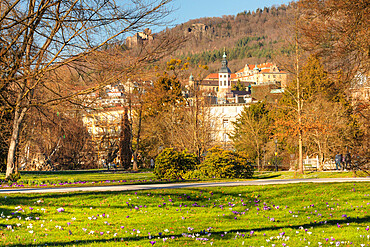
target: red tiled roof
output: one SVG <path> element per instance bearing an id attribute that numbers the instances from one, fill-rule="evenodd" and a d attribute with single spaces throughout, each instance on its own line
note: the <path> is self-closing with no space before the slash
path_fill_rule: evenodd
<path id="1" fill-rule="evenodd" d="M 259 72 L 270 72 L 270 69 L 263 69 Z"/>
<path id="2" fill-rule="evenodd" d="M 205 79 L 218 79 L 218 73 L 211 73 L 213 74 L 209 74 Z"/>
<path id="3" fill-rule="evenodd" d="M 257 65 L 258 68 L 262 68 L 271 67 L 274 65 L 271 63 L 265 63 Z"/>
<path id="4" fill-rule="evenodd" d="M 204 80 L 212 80 L 212 79 L 216 80 L 217 79 L 218 81 L 219 75 L 218 73 L 211 73 L 213 74 L 209 74 Z M 231 79 L 236 78 L 236 74 L 234 73 L 230 75 L 230 77 Z"/>
<path id="5" fill-rule="evenodd" d="M 256 66 L 252 64 L 248 64 L 248 66 L 249 70 L 253 70 L 255 67 Z"/>

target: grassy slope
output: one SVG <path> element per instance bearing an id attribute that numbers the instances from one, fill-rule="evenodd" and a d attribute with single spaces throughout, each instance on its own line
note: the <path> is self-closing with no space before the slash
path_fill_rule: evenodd
<path id="1" fill-rule="evenodd" d="M 255 246 L 309 246 L 318 246 L 320 242 L 324 246 L 334 246 L 339 240 L 341 246 L 358 246 L 369 243 L 370 208 L 369 183 L 313 184 L 304 184 L 265 186 L 253 186 L 241 187 L 163 190 L 130 192 L 79 193 L 16 195 L 0 196 L 0 212 L 3 212 L 0 227 L 0 245 L 17 246 L 43 245 L 54 246 L 78 245 L 85 246 L 116 246 L 120 245 L 137 246 L 151 246 L 150 240 L 156 246 L 210 246 L 212 242 L 214 246 Z M 62 207 L 64 212 L 56 211 Z"/>

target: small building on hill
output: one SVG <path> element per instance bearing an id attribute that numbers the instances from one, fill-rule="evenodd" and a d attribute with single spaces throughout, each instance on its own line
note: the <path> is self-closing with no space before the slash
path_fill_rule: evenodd
<path id="1" fill-rule="evenodd" d="M 284 89 L 287 85 L 288 73 L 279 69 L 278 65 L 271 63 L 264 63 L 256 65 L 246 64 L 244 68 L 236 72 L 235 80 L 245 81 L 254 84 L 258 85 L 265 84 L 279 84 Z"/>

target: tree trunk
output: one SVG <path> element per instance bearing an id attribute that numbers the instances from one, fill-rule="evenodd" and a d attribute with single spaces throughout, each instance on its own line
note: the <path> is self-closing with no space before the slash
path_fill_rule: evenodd
<path id="1" fill-rule="evenodd" d="M 299 138 L 298 142 L 299 148 L 299 173 L 303 174 L 304 173 L 303 166 L 303 149 L 302 134 L 302 130 L 299 130 L 299 135 L 298 139 Z"/>
<path id="2" fill-rule="evenodd" d="M 138 128 L 136 140 L 136 147 L 135 151 L 133 155 L 134 160 L 133 161 L 133 170 L 136 171 L 138 170 L 138 153 L 140 141 L 141 126 L 142 122 L 142 106 L 141 106 L 139 111 L 138 122 Z"/>
<path id="3" fill-rule="evenodd" d="M 318 142 L 317 140 L 318 150 L 319 165 L 318 169 L 319 171 L 323 171 L 323 153 L 322 146 L 319 140 Z"/>
<path id="4" fill-rule="evenodd" d="M 261 171 L 260 162 L 260 154 L 259 147 L 257 144 L 257 167 L 258 171 Z"/>
<path id="5" fill-rule="evenodd" d="M 27 110 L 27 108 L 19 109 L 21 108 L 16 108 L 14 116 L 12 134 L 8 151 L 7 162 L 6 178 L 7 178 L 12 174 L 17 172 L 18 171 L 16 163 L 16 152 L 18 144 L 20 131 L 23 120 Z"/>
<path id="6" fill-rule="evenodd" d="M 303 164 L 303 150 L 302 131 L 302 104 L 300 91 L 299 64 L 299 58 L 298 39 L 298 34 L 296 33 L 296 72 L 297 92 L 297 105 L 298 125 L 298 138 L 299 158 L 299 173 L 303 174 L 304 173 Z"/>

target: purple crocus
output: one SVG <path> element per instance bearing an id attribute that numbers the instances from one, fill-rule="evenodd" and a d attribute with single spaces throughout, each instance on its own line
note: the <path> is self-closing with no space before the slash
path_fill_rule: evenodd
<path id="1" fill-rule="evenodd" d="M 60 212 L 64 212 L 66 210 L 63 208 L 58 208 L 57 211 Z"/>
<path id="2" fill-rule="evenodd" d="M 152 245 L 152 246 L 157 242 L 155 241 L 150 241 L 150 242 Z"/>

